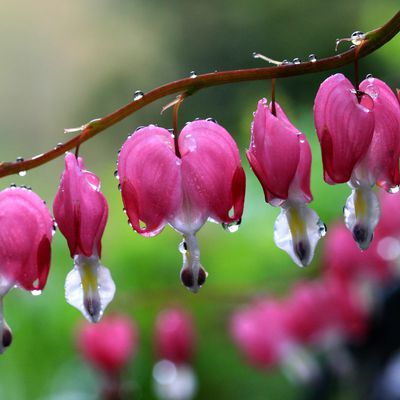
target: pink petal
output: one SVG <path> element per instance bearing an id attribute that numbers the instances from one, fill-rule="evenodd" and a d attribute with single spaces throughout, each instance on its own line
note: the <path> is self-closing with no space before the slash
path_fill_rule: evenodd
<path id="1" fill-rule="evenodd" d="M 100 258 L 101 255 L 101 240 L 105 227 L 108 215 L 108 207 L 107 202 L 104 196 L 100 191 L 100 182 L 96 175 L 90 172 L 81 169 L 84 165 L 83 160 L 78 157 L 78 161 L 73 153 L 68 153 L 65 158 L 66 168 L 61 178 L 60 185 L 53 204 L 54 215 L 61 232 L 66 237 L 72 258 L 76 254 L 80 254 L 90 257 L 95 251 Z"/>
<path id="2" fill-rule="evenodd" d="M 367 170 L 371 185 L 377 183 L 378 185 L 387 190 L 400 184 L 399 158 L 400 156 L 400 106 L 398 100 L 390 88 L 381 80 L 374 78 L 369 78 L 360 83 L 360 90 L 364 91 L 368 96 L 363 96 L 361 103 L 362 104 L 370 98 L 372 98 L 374 105 L 375 126 L 372 140 L 367 154 L 361 164 L 361 168 Z"/>
<path id="3" fill-rule="evenodd" d="M 175 155 L 173 139 L 168 130 L 150 125 L 134 133 L 123 145 L 118 160 L 118 173 L 121 184 L 122 199 L 129 219 L 134 229 L 143 236 L 153 236 L 159 233 L 165 225 L 176 213 L 182 203 L 180 160 Z M 140 226 L 142 221 L 145 227 Z"/>
<path id="4" fill-rule="evenodd" d="M 374 123 L 374 117 L 372 111 L 359 103 L 352 84 L 341 74 L 336 74 L 323 81 L 316 95 L 314 107 L 314 116 L 317 133 L 321 146 L 324 169 L 324 178 L 329 183 L 343 183 L 349 181 L 354 167 L 357 163 L 366 153 L 372 138 Z"/>
<path id="5" fill-rule="evenodd" d="M 276 117 L 272 114 L 266 103 L 265 99 L 259 101 L 252 125 L 252 134 L 251 143 L 247 155 L 250 164 L 263 187 L 267 202 L 277 205 L 290 198 L 299 201 L 308 202 L 312 200 L 310 189 L 311 152 L 306 138 L 293 126 L 280 106 L 276 102 Z"/>
<path id="6" fill-rule="evenodd" d="M 219 222 L 229 223 L 240 219 L 243 211 L 245 184 L 245 176 L 241 164 L 239 152 L 236 144 L 227 131 L 221 126 L 211 121 L 199 120 L 190 123 L 183 128 L 179 138 L 179 147 L 182 158 L 182 183 L 185 196 L 189 201 L 192 212 L 198 212 L 197 218 L 205 220 L 209 217 Z"/>
<path id="7" fill-rule="evenodd" d="M 52 231 L 53 220 L 43 200 L 34 192 L 19 188 L 11 188 L 0 191 L 0 274 L 4 281 L 16 284 L 27 290 L 42 290 L 45 285 L 50 267 Z"/>

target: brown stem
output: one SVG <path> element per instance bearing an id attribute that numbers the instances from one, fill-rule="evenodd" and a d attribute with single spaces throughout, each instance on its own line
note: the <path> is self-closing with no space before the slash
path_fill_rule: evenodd
<path id="1" fill-rule="evenodd" d="M 179 109 L 185 98 L 186 97 L 188 96 L 186 92 L 178 96 L 177 101 L 174 106 L 173 109 L 173 130 L 174 134 L 175 152 L 177 157 L 181 158 L 181 155 L 179 149 L 178 141 L 179 137 L 178 118 Z"/>
<path id="2" fill-rule="evenodd" d="M 272 115 L 276 116 L 275 96 L 276 90 L 276 80 L 274 77 L 271 81 L 272 88 L 271 91 L 271 111 Z"/>
<path id="3" fill-rule="evenodd" d="M 190 77 L 172 82 L 156 88 L 149 92 L 141 98 L 130 103 L 104 117 L 85 124 L 79 134 L 65 143 L 45 153 L 21 162 L 0 162 L 0 177 L 5 176 L 32 169 L 48 162 L 62 155 L 67 151 L 75 147 L 122 120 L 145 106 L 169 95 L 184 92 L 190 95 L 201 89 L 214 86 L 247 81 L 262 80 L 295 76 L 335 69 L 353 63 L 356 57 L 361 58 L 373 52 L 382 46 L 395 36 L 400 31 L 400 11 L 394 17 L 381 27 L 367 33 L 362 46 L 358 49 L 351 49 L 345 52 L 313 62 L 306 62 L 298 64 L 286 64 L 273 67 L 269 67 L 227 71 L 217 72 L 200 75 L 194 78 Z"/>

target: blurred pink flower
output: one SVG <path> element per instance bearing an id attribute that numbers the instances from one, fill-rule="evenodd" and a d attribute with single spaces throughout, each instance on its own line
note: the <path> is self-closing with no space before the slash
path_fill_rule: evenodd
<path id="1" fill-rule="evenodd" d="M 137 351 L 138 343 L 138 334 L 137 329 L 129 317 L 121 315 L 113 315 L 105 318 L 96 325 L 86 323 L 81 325 L 77 331 L 76 339 L 78 350 L 87 362 L 96 368 L 109 375 L 118 375 Z"/>
<path id="2" fill-rule="evenodd" d="M 109 271 L 100 263 L 101 249 L 101 240 L 105 227 L 108 215 L 108 207 L 106 199 L 100 191 L 100 181 L 96 175 L 86 170 L 82 157 L 76 158 L 74 154 L 67 153 L 65 159 L 65 170 L 62 175 L 59 187 L 53 205 L 54 215 L 60 230 L 67 240 L 71 255 L 74 259 L 74 267 L 67 277 L 65 287 L 67 301 L 80 310 L 89 321 L 96 322 L 100 319 L 106 307 L 113 298 L 115 291 L 115 286 Z"/>
<path id="3" fill-rule="evenodd" d="M 0 344 L 0 353 L 11 344 L 11 332 L 3 317 L 2 306 L 3 297 L 12 287 L 17 286 L 23 289 L 37 293 L 43 289 L 46 283 L 51 261 L 51 244 L 53 233 L 53 220 L 47 207 L 42 199 L 37 194 L 27 189 L 13 186 L 0 192 L 0 271 L 0 336 L 2 340 Z"/>
<path id="4" fill-rule="evenodd" d="M 159 358 L 168 360 L 176 364 L 189 364 L 193 356 L 195 347 L 196 335 L 192 318 L 188 313 L 182 310 L 174 308 L 163 310 L 156 318 L 154 339 L 156 351 Z"/>
<path id="5" fill-rule="evenodd" d="M 231 335 L 234 341 L 250 363 L 257 367 L 266 368 L 277 366 L 281 361 L 288 346 L 292 343 L 292 339 L 290 335 L 286 310 L 282 303 L 272 300 L 266 300 L 251 305 L 246 308 L 236 311 L 231 319 L 230 328 Z"/>
<path id="6" fill-rule="evenodd" d="M 272 104 L 268 105 L 266 99 L 262 99 L 258 103 L 251 129 L 251 141 L 247 156 L 252 169 L 262 185 L 266 201 L 272 205 L 281 207 L 281 213 L 276 221 L 274 236 L 276 245 L 287 252 L 298 265 L 302 267 L 308 265 L 312 260 L 315 248 L 319 239 L 325 232 L 325 227 L 315 212 L 307 207 L 308 203 L 312 201 L 312 195 L 310 190 L 311 150 L 306 138 L 288 119 L 279 104 L 275 103 L 275 116 L 272 111 Z"/>
<path id="7" fill-rule="evenodd" d="M 151 125 L 135 132 L 122 146 L 118 160 L 118 174 L 120 182 L 123 202 L 130 222 L 135 230 L 143 236 L 154 236 L 161 232 L 167 223 L 183 235 L 184 239 L 181 248 L 184 259 L 181 276 L 184 285 L 195 293 L 206 279 L 206 273 L 200 263 L 200 253 L 195 235 L 208 219 L 226 225 L 239 224 L 242 217 L 245 188 L 245 176 L 241 163 L 238 149 L 233 139 L 223 127 L 214 122 L 206 120 L 198 120 L 185 125 L 179 137 L 179 151 L 181 158 L 177 157 L 173 137 L 168 130 Z"/>
<path id="8" fill-rule="evenodd" d="M 360 297 L 350 291 L 348 286 L 335 281 L 324 280 L 318 281 L 301 283 L 294 289 L 291 295 L 287 300 L 287 308 L 288 328 L 293 337 L 303 343 L 323 344 L 333 338 L 344 341 L 348 339 L 358 340 L 362 338 L 367 326 L 367 314 Z"/>

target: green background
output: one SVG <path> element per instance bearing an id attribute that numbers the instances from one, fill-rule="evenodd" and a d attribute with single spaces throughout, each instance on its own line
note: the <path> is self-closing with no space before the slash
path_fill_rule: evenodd
<path id="1" fill-rule="evenodd" d="M 161 84 L 187 76 L 193 70 L 200 74 L 217 70 L 264 66 L 263 62 L 252 58 L 252 51 L 258 51 L 277 60 L 299 58 L 306 60 L 311 52 L 322 58 L 334 54 L 335 38 L 348 36 L 355 30 L 368 31 L 381 25 L 397 11 L 398 2 L 393 0 L 282 1 L 240 0 L 204 1 L 54 0 L 0 0 L 0 160 L 8 161 L 20 156 L 28 158 L 45 151 L 66 139 L 62 129 L 78 126 L 94 118 L 101 117 L 132 100 L 134 90 L 148 91 Z M 199 382 L 198 399 L 295 399 L 301 396 L 302 388 L 289 384 L 279 371 L 259 371 L 245 364 L 228 336 L 227 327 L 232 311 L 259 295 L 285 296 L 295 281 L 317 277 L 321 270 L 319 259 L 323 245 L 319 245 L 315 260 L 305 271 L 297 268 L 285 254 L 273 245 L 273 224 L 279 210 L 265 204 L 259 183 L 250 171 L 244 154 L 249 142 L 249 127 L 258 99 L 270 94 L 270 82 L 252 82 L 207 89 L 186 100 L 180 111 L 180 124 L 195 118 L 213 117 L 230 131 L 239 146 L 247 176 L 246 202 L 241 230 L 234 234 L 225 233 L 220 226 L 208 223 L 198 234 L 203 264 L 209 272 L 209 279 L 198 295 L 193 295 L 183 288 L 179 280 L 181 256 L 178 251 L 179 235 L 168 227 L 156 238 L 142 238 L 128 226 L 114 175 L 117 151 L 126 138 L 137 126 L 155 123 L 171 127 L 171 112 L 160 115 L 160 108 L 173 98 L 158 101 L 81 146 L 80 154 L 85 158 L 87 168 L 99 176 L 110 207 L 109 221 L 103 239 L 103 264 L 110 268 L 117 287 L 116 297 L 106 312 L 124 312 L 135 320 L 140 330 L 140 345 L 124 377 L 136 388 L 137 398 L 152 399 L 151 368 L 155 361 L 152 332 L 156 314 L 165 307 L 179 305 L 193 313 L 198 331 L 198 344 L 194 366 Z M 45 291 L 39 298 L 15 289 L 5 299 L 6 318 L 14 332 L 14 343 L 0 359 L 0 398 L 9 400 L 32 399 L 93 399 L 99 387 L 99 376 L 83 363 L 75 349 L 74 334 L 83 317 L 64 301 L 64 279 L 72 264 L 64 238 L 58 231 L 53 242 L 52 266 Z M 313 123 L 312 109 L 313 99 L 320 83 L 329 73 L 323 73 L 277 81 L 277 99 L 297 127 L 307 135 L 313 150 L 312 188 L 315 199 L 312 206 L 327 224 L 339 217 L 349 189 L 344 185 L 331 187 L 323 183 L 321 160 Z M 360 63 L 361 75 L 372 74 L 387 81 L 394 88 L 399 85 L 400 40 L 396 38 Z M 29 172 L 25 177 L 13 176 L 2 179 L 2 189 L 12 182 L 31 186 L 51 206 L 64 164 L 61 158 Z M 348 387 L 340 398 L 352 398 Z M 341 70 L 352 77 L 350 66 Z"/>

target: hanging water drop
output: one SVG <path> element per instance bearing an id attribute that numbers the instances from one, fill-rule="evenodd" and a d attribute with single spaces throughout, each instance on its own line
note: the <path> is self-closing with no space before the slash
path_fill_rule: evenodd
<path id="1" fill-rule="evenodd" d="M 395 187 L 391 187 L 388 191 L 390 192 L 388 193 L 394 194 L 399 192 L 400 188 L 400 186 L 393 186 Z"/>
<path id="2" fill-rule="evenodd" d="M 25 176 L 26 176 L 27 172 L 24 170 L 22 171 L 21 171 L 17 174 L 22 177 Z"/>
<path id="3" fill-rule="evenodd" d="M 38 296 L 42 294 L 42 291 L 40 290 L 32 290 L 31 293 L 33 296 Z"/>
<path id="4" fill-rule="evenodd" d="M 134 93 L 133 98 L 134 101 L 137 101 L 143 98 L 144 97 L 144 93 L 142 91 L 138 90 L 137 89 Z"/>
<path id="5" fill-rule="evenodd" d="M 286 59 L 285 58 L 282 62 L 282 65 L 287 65 L 291 63 Z"/>
<path id="6" fill-rule="evenodd" d="M 212 118 L 207 118 L 206 121 L 217 123 L 218 123 L 216 119 Z"/>
<path id="7" fill-rule="evenodd" d="M 197 78 L 197 74 L 196 71 L 191 71 L 190 74 L 190 78 Z"/>
<path id="8" fill-rule="evenodd" d="M 300 64 L 301 62 L 302 61 L 298 58 L 294 58 L 293 61 L 294 64 Z"/>
<path id="9" fill-rule="evenodd" d="M 117 179 L 119 179 L 118 170 L 115 170 L 114 173 L 114 177 Z"/>
<path id="10" fill-rule="evenodd" d="M 317 60 L 315 54 L 310 54 L 308 57 L 310 62 L 316 62 Z"/>
<path id="11" fill-rule="evenodd" d="M 240 227 L 241 221 L 241 217 L 239 220 L 234 222 L 228 223 L 222 223 L 222 226 L 224 230 L 230 232 L 230 233 L 234 233 L 238 231 Z"/>

